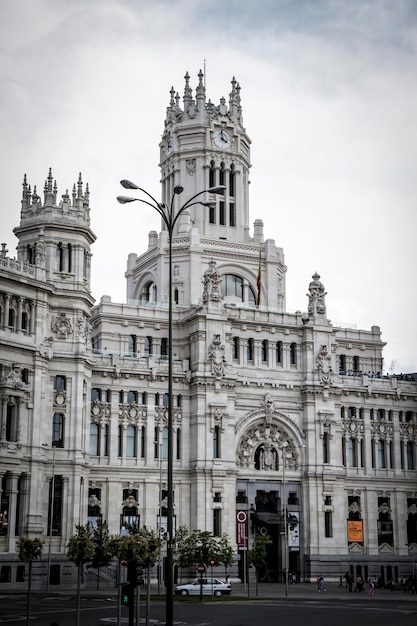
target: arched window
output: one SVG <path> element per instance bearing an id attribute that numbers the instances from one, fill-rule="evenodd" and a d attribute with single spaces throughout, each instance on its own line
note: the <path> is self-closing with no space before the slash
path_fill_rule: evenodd
<path id="1" fill-rule="evenodd" d="M 147 303 L 156 302 L 157 298 L 157 288 L 153 281 L 150 281 L 145 284 L 143 288 L 140 296 L 140 300 L 142 304 Z"/>
<path id="2" fill-rule="evenodd" d="M 246 302 L 247 304 L 255 306 L 256 301 L 255 294 L 252 288 L 242 277 L 232 274 L 225 274 L 222 276 L 221 289 L 221 293 L 224 298 L 236 299 L 242 302 Z"/>

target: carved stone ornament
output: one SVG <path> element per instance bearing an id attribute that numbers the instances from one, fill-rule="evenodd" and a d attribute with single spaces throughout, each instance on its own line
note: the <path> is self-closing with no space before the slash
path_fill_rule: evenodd
<path id="1" fill-rule="evenodd" d="M 263 454 L 260 462 L 264 469 L 275 469 L 277 460 L 277 451 L 285 449 L 285 460 L 286 468 L 293 469 L 297 469 L 298 465 L 298 456 L 297 449 L 293 441 L 285 431 L 277 425 L 271 425 L 257 422 L 246 431 L 240 440 L 237 451 L 237 463 L 242 467 L 250 467 L 254 464 L 255 451 L 262 443 L 263 447 Z"/>
<path id="2" fill-rule="evenodd" d="M 122 502 L 122 506 L 124 507 L 131 508 L 137 507 L 139 506 L 139 502 L 136 500 L 134 496 L 130 495 Z"/>
<path id="3" fill-rule="evenodd" d="M 3 380 L 6 384 L 6 385 L 11 387 L 15 389 L 27 389 L 28 385 L 22 381 L 22 369 L 20 364 L 14 363 L 10 368 L 8 372 Z"/>
<path id="4" fill-rule="evenodd" d="M 309 318 L 313 317 L 316 315 L 325 316 L 326 312 L 325 297 L 326 293 L 323 285 L 320 281 L 320 276 L 317 272 L 312 276 L 313 280 L 309 283 L 309 294 L 307 294 L 309 299 L 308 310 L 308 314 Z"/>
<path id="5" fill-rule="evenodd" d="M 316 368 L 319 373 L 320 381 L 325 387 L 329 387 L 332 383 L 332 374 L 333 372 L 331 364 L 331 356 L 328 352 L 327 346 L 323 345 L 320 349 L 316 361 Z"/>
<path id="6" fill-rule="evenodd" d="M 221 276 L 216 267 L 216 263 L 213 259 L 209 263 L 209 268 L 205 271 L 204 276 L 202 281 L 204 286 L 203 291 L 202 299 L 204 304 L 208 303 L 209 301 L 214 302 L 219 302 L 221 298 L 220 290 Z"/>
<path id="7" fill-rule="evenodd" d="M 226 358 L 225 357 L 225 345 L 221 342 L 221 338 L 219 334 L 216 334 L 209 348 L 208 355 L 208 359 L 211 364 L 211 369 L 212 373 L 217 379 L 221 379 L 225 373 Z"/>
<path id="8" fill-rule="evenodd" d="M 52 324 L 52 331 L 61 339 L 67 339 L 68 335 L 72 333 L 72 323 L 70 319 L 64 312 L 60 312 L 58 316 L 55 319 Z"/>
<path id="9" fill-rule="evenodd" d="M 88 499 L 88 506 L 91 507 L 97 507 L 101 508 L 102 506 L 102 504 L 95 494 L 92 494 Z"/>

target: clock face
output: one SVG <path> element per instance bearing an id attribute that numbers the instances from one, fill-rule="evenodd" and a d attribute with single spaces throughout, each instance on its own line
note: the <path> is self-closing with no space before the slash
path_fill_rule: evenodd
<path id="1" fill-rule="evenodd" d="M 216 144 L 218 147 L 227 148 L 231 145 L 231 139 L 229 133 L 225 130 L 221 129 L 217 131 L 216 132 L 214 136 L 214 140 Z"/>

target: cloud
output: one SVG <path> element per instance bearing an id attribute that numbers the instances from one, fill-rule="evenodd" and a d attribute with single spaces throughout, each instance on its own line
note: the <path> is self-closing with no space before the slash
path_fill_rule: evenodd
<path id="1" fill-rule="evenodd" d="M 130 177 L 159 197 L 159 144 L 172 84 L 182 97 L 185 71 L 190 71 L 192 88 L 197 84 L 197 71 L 206 67 L 207 97 L 216 102 L 228 95 L 233 75 L 241 85 L 244 123 L 252 140 L 250 222 L 263 218 L 266 236 L 284 248 L 287 266 L 287 307 L 292 310 L 306 308 L 306 291 L 312 275 L 317 269 L 328 292 L 327 307 L 331 319 L 354 323 L 364 328 L 380 324 L 387 344 L 386 361 L 397 358 L 400 368 L 417 370 L 414 313 L 417 305 L 411 270 L 417 262 L 415 249 L 417 180 L 414 171 L 417 149 L 417 132 L 414 121 L 417 102 L 417 8 L 413 1 L 333 1 L 155 0 L 4 0 L 0 27 L 1 63 L 0 139 L 7 167 L 0 171 L 2 194 L 1 237 L 13 254 L 12 228 L 18 224 L 22 175 L 40 190 L 51 165 L 61 195 L 74 184 L 80 171 L 90 184 L 92 225 L 98 237 L 93 249 L 93 290 L 96 298 L 107 292 L 115 300 L 124 300 L 126 255 L 147 249 L 147 230 L 160 228 L 157 216 L 116 205 L 120 178 Z"/>

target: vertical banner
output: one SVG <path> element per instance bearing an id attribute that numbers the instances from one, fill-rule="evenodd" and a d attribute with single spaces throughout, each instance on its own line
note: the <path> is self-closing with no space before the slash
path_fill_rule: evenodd
<path id="1" fill-rule="evenodd" d="M 248 533 L 248 515 L 246 511 L 236 511 L 236 541 L 238 548 L 242 549 L 243 548 L 247 549 Z"/>
<path id="2" fill-rule="evenodd" d="M 347 523 L 348 542 L 350 543 L 355 542 L 359 543 L 363 542 L 363 520 L 348 520 Z"/>
<path id="3" fill-rule="evenodd" d="M 291 550 L 298 551 L 300 546 L 299 531 L 299 512 L 292 512 L 291 515 L 292 520 L 288 524 L 288 546 Z"/>

